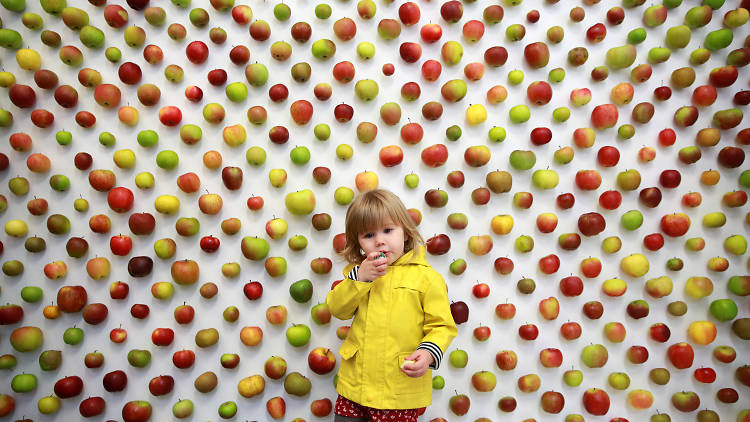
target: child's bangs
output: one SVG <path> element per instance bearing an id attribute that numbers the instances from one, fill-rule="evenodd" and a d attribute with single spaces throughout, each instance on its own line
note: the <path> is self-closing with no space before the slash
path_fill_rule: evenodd
<path id="1" fill-rule="evenodd" d="M 374 200 L 362 204 L 363 206 L 359 208 L 359 211 L 352 221 L 355 232 L 359 234 L 375 229 L 384 225 L 385 220 L 389 219 L 393 219 L 386 208 L 384 203 L 380 201 Z"/>

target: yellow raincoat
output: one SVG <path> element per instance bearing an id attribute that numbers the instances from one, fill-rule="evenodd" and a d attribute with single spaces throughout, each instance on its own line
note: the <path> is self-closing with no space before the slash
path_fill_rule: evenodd
<path id="1" fill-rule="evenodd" d="M 425 246 L 419 246 L 414 250 L 407 252 L 387 268 L 386 274 L 370 282 L 352 280 L 347 277 L 328 293 L 326 301 L 332 314 L 341 319 L 354 318 L 348 335 L 339 350 L 342 359 L 339 367 L 337 389 L 339 394 L 363 406 L 380 409 L 409 409 L 425 407 L 432 403 L 431 369 L 419 378 L 410 377 L 401 372 L 400 367 L 406 357 L 413 353 L 422 342 L 430 342 L 438 346 L 443 354 L 458 331 L 451 314 L 446 285 L 442 277 L 425 261 Z M 342 271 L 346 277 L 354 265 L 350 265 Z"/>

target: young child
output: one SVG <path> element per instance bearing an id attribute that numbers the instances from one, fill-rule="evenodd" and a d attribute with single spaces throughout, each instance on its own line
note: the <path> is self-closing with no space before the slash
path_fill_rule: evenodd
<path id="1" fill-rule="evenodd" d="M 346 216 L 346 246 L 341 254 L 351 263 L 342 271 L 346 278 L 327 294 L 326 302 L 332 314 L 341 319 L 354 318 L 348 335 L 339 350 L 342 359 L 339 368 L 334 422 L 343 422 L 368 420 L 373 422 L 386 421 L 417 422 L 417 417 L 432 401 L 432 378 L 430 369 L 438 369 L 444 352 L 458 332 L 451 314 L 445 281 L 425 260 L 426 251 L 423 240 L 402 202 L 390 191 L 378 189 L 359 194 L 348 208 Z"/>

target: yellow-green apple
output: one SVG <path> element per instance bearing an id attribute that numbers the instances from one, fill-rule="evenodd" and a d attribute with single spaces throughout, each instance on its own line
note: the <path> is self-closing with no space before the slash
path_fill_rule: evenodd
<path id="1" fill-rule="evenodd" d="M 600 368 L 604 366 L 607 362 L 608 358 L 608 352 L 605 346 L 598 344 L 589 344 L 582 349 L 581 356 L 581 360 L 587 367 L 592 368 Z"/>
<path id="2" fill-rule="evenodd" d="M 469 237 L 468 245 L 468 249 L 474 254 L 480 256 L 485 255 L 491 251 L 493 246 L 492 238 L 488 235 L 478 235 Z"/>
<path id="3" fill-rule="evenodd" d="M 267 273 L 272 277 L 276 277 L 281 276 L 285 274 L 287 270 L 287 263 L 284 257 L 270 257 L 265 260 L 264 265 Z"/>
<path id="4" fill-rule="evenodd" d="M 257 261 L 265 259 L 269 252 L 270 248 L 269 242 L 262 238 L 247 236 L 242 239 L 241 246 L 241 250 L 244 256 L 248 259 Z"/>
<path id="5" fill-rule="evenodd" d="M 566 385 L 573 387 L 575 387 L 581 384 L 583 380 L 583 375 L 582 371 L 575 369 L 566 370 L 563 374 L 563 380 Z"/>
<path id="6" fill-rule="evenodd" d="M 559 179 L 558 173 L 553 170 L 549 169 L 541 169 L 535 171 L 532 176 L 532 182 L 534 186 L 540 189 L 552 189 L 558 185 Z"/>
<path id="7" fill-rule="evenodd" d="M 299 191 L 288 193 L 285 198 L 285 204 L 288 211 L 295 215 L 305 215 L 309 214 L 314 210 L 316 203 L 314 193 L 308 189 L 304 189 Z"/>
<path id="8" fill-rule="evenodd" d="M 334 199 L 338 204 L 343 205 L 347 205 L 353 200 L 354 196 L 354 191 L 350 188 L 343 186 L 336 188 L 334 195 Z"/>
<path id="9" fill-rule="evenodd" d="M 534 247 L 534 241 L 532 237 L 528 235 L 522 235 L 515 239 L 514 243 L 515 249 L 521 252 L 530 252 Z"/>

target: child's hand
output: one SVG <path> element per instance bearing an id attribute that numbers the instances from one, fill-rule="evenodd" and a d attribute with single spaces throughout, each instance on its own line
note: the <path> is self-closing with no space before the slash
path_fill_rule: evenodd
<path id="1" fill-rule="evenodd" d="M 364 261 L 362 261 L 358 270 L 358 279 L 366 281 L 371 281 L 385 274 L 387 266 L 387 257 L 381 257 L 381 252 L 371 252 Z"/>
<path id="2" fill-rule="evenodd" d="M 400 370 L 408 376 L 417 378 L 422 376 L 427 372 L 428 368 L 434 361 L 434 359 L 431 353 L 424 349 L 418 349 L 404 359 L 412 362 L 406 362 Z"/>

